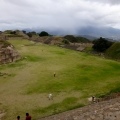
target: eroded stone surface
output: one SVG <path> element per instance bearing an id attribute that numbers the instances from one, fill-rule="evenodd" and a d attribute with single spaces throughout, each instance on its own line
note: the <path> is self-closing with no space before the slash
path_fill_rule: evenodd
<path id="1" fill-rule="evenodd" d="M 20 53 L 19 55 L 18 51 L 17 51 L 12 47 L 14 46 L 9 46 L 5 48 L 1 48 L 0 51 L 0 64 L 5 64 L 6 63 L 13 62 L 20 59 Z"/>
<path id="2" fill-rule="evenodd" d="M 39 120 L 120 120 L 120 97 L 112 99 L 109 100 L 96 103 L 92 103 L 91 105 L 80 108 L 73 110 L 67 111 L 62 113 L 47 117 L 38 119 Z"/>

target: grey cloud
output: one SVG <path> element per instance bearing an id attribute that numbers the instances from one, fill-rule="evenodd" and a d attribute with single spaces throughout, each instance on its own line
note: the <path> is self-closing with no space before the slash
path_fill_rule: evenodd
<path id="1" fill-rule="evenodd" d="M 87 0 L 85 1 L 94 2 L 107 4 L 116 5 L 120 4 L 120 0 Z"/>
<path id="2" fill-rule="evenodd" d="M 106 2 L 102 0 L 2 0 L 0 6 L 0 16 L 4 16 L 0 18 L 0 23 L 1 29 L 6 28 L 6 29 L 11 27 L 11 29 L 16 27 L 17 28 L 39 28 L 60 29 L 75 32 L 77 28 L 87 26 L 110 26 L 115 27 L 120 26 L 119 21 L 120 17 L 119 10 L 120 12 L 120 7 L 118 6 L 110 6 L 106 4 L 99 4 L 102 3 L 109 3 L 113 4 L 111 0 L 106 0 Z M 10 23 L 12 24 L 6 24 L 8 23 L 6 22 Z M 115 1 L 118 2 L 120 1 Z"/>
<path id="3" fill-rule="evenodd" d="M 31 6 L 31 2 L 30 1 L 32 0 L 27 1 L 29 0 L 5 0 L 3 1 L 12 5 L 16 5 L 22 7 L 27 6 L 25 7 L 30 6 Z"/>

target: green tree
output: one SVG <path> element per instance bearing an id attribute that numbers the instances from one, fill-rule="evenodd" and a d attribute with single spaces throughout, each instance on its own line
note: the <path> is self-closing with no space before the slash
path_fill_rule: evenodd
<path id="1" fill-rule="evenodd" d="M 67 39 L 63 39 L 62 42 L 65 44 L 69 44 L 69 41 Z"/>
<path id="2" fill-rule="evenodd" d="M 43 31 L 38 35 L 41 37 L 45 36 L 49 36 L 49 34 L 47 32 Z"/>
<path id="3" fill-rule="evenodd" d="M 11 31 L 10 34 L 16 34 L 16 31 Z"/>
<path id="4" fill-rule="evenodd" d="M 32 33 L 30 32 L 26 34 L 31 38 L 32 37 Z"/>
<path id="5" fill-rule="evenodd" d="M 94 43 L 93 48 L 93 49 L 100 52 L 103 52 L 110 47 L 113 43 L 114 42 L 109 41 L 104 38 L 100 37 L 99 39 L 93 41 L 93 45 Z"/>
<path id="6" fill-rule="evenodd" d="M 26 34 L 26 31 L 25 30 L 21 31 L 25 34 Z"/>

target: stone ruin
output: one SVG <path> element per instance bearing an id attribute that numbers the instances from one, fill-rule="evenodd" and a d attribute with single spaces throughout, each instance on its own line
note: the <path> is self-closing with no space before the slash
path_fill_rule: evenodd
<path id="1" fill-rule="evenodd" d="M 0 40 L 8 40 L 8 37 L 5 35 L 0 31 Z"/>
<path id="2" fill-rule="evenodd" d="M 13 62 L 20 59 L 20 54 L 12 47 L 14 46 L 9 46 L 5 48 L 1 48 L 0 51 L 0 64 L 3 64 Z"/>
<path id="3" fill-rule="evenodd" d="M 5 64 L 6 63 L 13 62 L 20 59 L 20 55 L 9 42 L 6 41 L 6 37 L 1 33 L 0 34 L 0 64 Z"/>

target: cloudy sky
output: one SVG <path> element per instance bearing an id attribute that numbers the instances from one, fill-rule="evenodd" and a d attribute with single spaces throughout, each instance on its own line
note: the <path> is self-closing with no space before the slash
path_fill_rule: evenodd
<path id="1" fill-rule="evenodd" d="M 120 0 L 0 0 L 0 30 L 13 29 L 19 29 L 21 30 L 26 28 L 35 29 L 39 28 L 42 29 L 61 29 L 74 31 L 78 28 L 89 26 L 102 27 L 111 27 L 120 29 Z"/>

